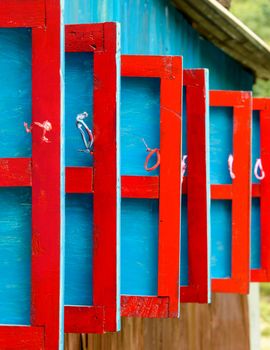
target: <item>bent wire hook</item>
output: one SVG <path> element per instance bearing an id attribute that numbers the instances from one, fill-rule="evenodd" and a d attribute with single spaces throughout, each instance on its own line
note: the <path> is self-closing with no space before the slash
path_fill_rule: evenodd
<path id="1" fill-rule="evenodd" d="M 77 115 L 76 120 L 76 125 L 81 134 L 82 139 L 85 146 L 85 149 L 83 150 L 79 150 L 80 152 L 84 152 L 88 153 L 93 154 L 92 147 L 94 142 L 94 138 L 93 134 L 91 130 L 84 121 L 84 119 L 88 117 L 88 113 L 87 112 L 83 112 L 83 113 Z M 87 133 L 88 138 L 90 139 L 88 141 L 87 139 L 86 134 Z M 86 133 L 85 133 L 84 128 L 86 131 Z"/>
<path id="2" fill-rule="evenodd" d="M 46 137 L 46 133 L 52 130 L 52 124 L 47 120 L 42 123 L 38 122 L 36 122 L 32 123 L 29 127 L 26 122 L 24 122 L 24 126 L 27 133 L 32 133 L 33 126 L 37 126 L 44 130 L 41 138 L 42 141 L 46 143 L 50 143 L 49 139 Z"/>
<path id="3" fill-rule="evenodd" d="M 150 171 L 152 171 L 159 167 L 160 163 L 160 150 L 157 148 L 153 149 L 149 148 L 147 144 L 143 138 L 142 141 L 144 144 L 146 148 L 146 151 L 149 152 L 149 153 L 146 158 L 144 166 L 145 170 L 149 172 Z M 151 167 L 148 167 L 148 162 L 149 164 L 150 159 L 155 153 L 157 158 L 157 159 L 155 164 Z"/>

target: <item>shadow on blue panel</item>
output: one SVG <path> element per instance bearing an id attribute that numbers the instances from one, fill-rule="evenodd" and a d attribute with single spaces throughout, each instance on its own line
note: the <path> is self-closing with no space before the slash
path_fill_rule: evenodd
<path id="1" fill-rule="evenodd" d="M 183 194 L 182 198 L 181 219 L 181 252 L 180 257 L 181 255 L 180 270 L 180 285 L 183 286 L 187 286 L 188 284 L 188 231 L 188 227 L 187 206 L 187 196 Z"/>
<path id="2" fill-rule="evenodd" d="M 258 198 L 253 198 L 252 201 L 252 207 L 251 228 L 251 268 L 253 269 L 257 269 L 261 268 L 261 235 L 260 214 L 260 199 Z"/>
<path id="3" fill-rule="evenodd" d="M 257 179 L 254 174 L 254 168 L 257 158 L 260 158 L 260 122 L 259 111 L 255 111 L 253 112 L 252 125 L 252 170 L 251 168 L 252 174 L 252 182 L 255 183 L 260 183 L 260 180 Z"/>
<path id="4" fill-rule="evenodd" d="M 229 155 L 233 152 L 232 146 L 233 142 L 233 112 L 232 108 L 211 107 L 210 112 L 210 170 L 211 168 L 210 176 L 210 180 L 211 184 L 222 184 L 231 183 L 231 180 L 228 169 L 228 159 Z"/>
<path id="5" fill-rule="evenodd" d="M 188 286 L 188 229 L 187 224 L 188 226 L 187 217 L 187 196 L 182 194 L 181 213 L 181 238 L 180 253 L 180 286 Z M 186 104 L 186 87 L 183 87 L 183 99 L 182 104 L 183 102 L 182 121 L 182 155 L 187 155 L 187 127 Z M 186 169 L 185 176 L 188 174 Z"/>
<path id="6" fill-rule="evenodd" d="M 93 200 L 93 196 L 89 194 L 68 194 L 66 197 L 66 223 L 65 266 L 65 305 L 92 305 L 92 254 L 93 256 L 92 248 Z"/>
<path id="7" fill-rule="evenodd" d="M 1 208 L 0 215 L 0 306 L 0 324 L 10 324 L 25 325 L 30 324 L 31 283 L 31 192 L 31 188 L 0 188 L 0 195 Z"/>
<path id="8" fill-rule="evenodd" d="M 261 234 L 260 211 L 260 198 L 252 198 L 251 215 L 251 269 L 259 269 L 261 266 Z M 260 158 L 260 119 L 258 111 L 254 111 L 252 121 L 252 183 L 257 183 L 261 182 L 254 176 L 254 169 L 255 163 L 257 158 Z"/>
<path id="9" fill-rule="evenodd" d="M 153 296 L 157 295 L 158 244 L 158 200 L 132 199 L 122 199 L 121 220 L 121 294 L 126 295 L 134 295 L 138 296 L 143 295 Z"/>
<path id="10" fill-rule="evenodd" d="M 186 87 L 183 87 L 183 92 L 182 109 L 182 155 L 187 155 L 187 123 L 186 106 Z M 187 175 L 187 171 L 186 171 L 185 175 Z M 187 170 L 189 169 L 185 169 Z"/>
<path id="11" fill-rule="evenodd" d="M 231 259 L 232 237 L 232 212 L 231 214 L 232 205 L 231 201 L 227 200 L 211 200 L 211 231 L 212 235 L 211 240 L 211 278 L 227 278 L 231 277 Z"/>

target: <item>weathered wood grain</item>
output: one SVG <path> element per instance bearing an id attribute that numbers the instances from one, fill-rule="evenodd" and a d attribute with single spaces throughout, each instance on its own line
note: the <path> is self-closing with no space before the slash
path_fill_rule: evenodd
<path id="1" fill-rule="evenodd" d="M 228 294 L 213 294 L 212 305 L 192 304 L 181 305 L 181 319 L 153 319 L 131 318 L 122 318 L 122 329 L 119 333 L 100 335 L 66 335 L 66 350 L 154 350 L 230 350 L 250 350 L 249 333 L 248 308 L 247 296 Z"/>

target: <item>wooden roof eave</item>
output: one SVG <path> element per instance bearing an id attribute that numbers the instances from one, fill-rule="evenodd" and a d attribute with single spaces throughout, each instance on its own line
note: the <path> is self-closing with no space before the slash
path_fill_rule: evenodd
<path id="1" fill-rule="evenodd" d="M 258 78 L 270 79 L 270 47 L 258 36 L 229 11 L 218 2 L 215 0 L 172 0 L 176 7 L 190 19 L 194 27 L 199 33 L 233 58 L 249 69 L 251 69 Z"/>

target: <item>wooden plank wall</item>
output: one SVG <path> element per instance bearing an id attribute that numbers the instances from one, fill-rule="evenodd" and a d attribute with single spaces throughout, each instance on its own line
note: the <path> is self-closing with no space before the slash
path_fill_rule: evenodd
<path id="1" fill-rule="evenodd" d="M 80 335 L 70 334 L 66 335 L 65 350 L 169 350 L 250 350 L 249 331 L 248 300 L 246 296 L 227 294 L 214 294 L 212 304 L 208 305 L 188 304 L 190 305 L 181 305 L 181 319 L 168 319 L 162 320 L 154 319 L 122 318 L 122 331 L 116 334 L 94 335 Z"/>

